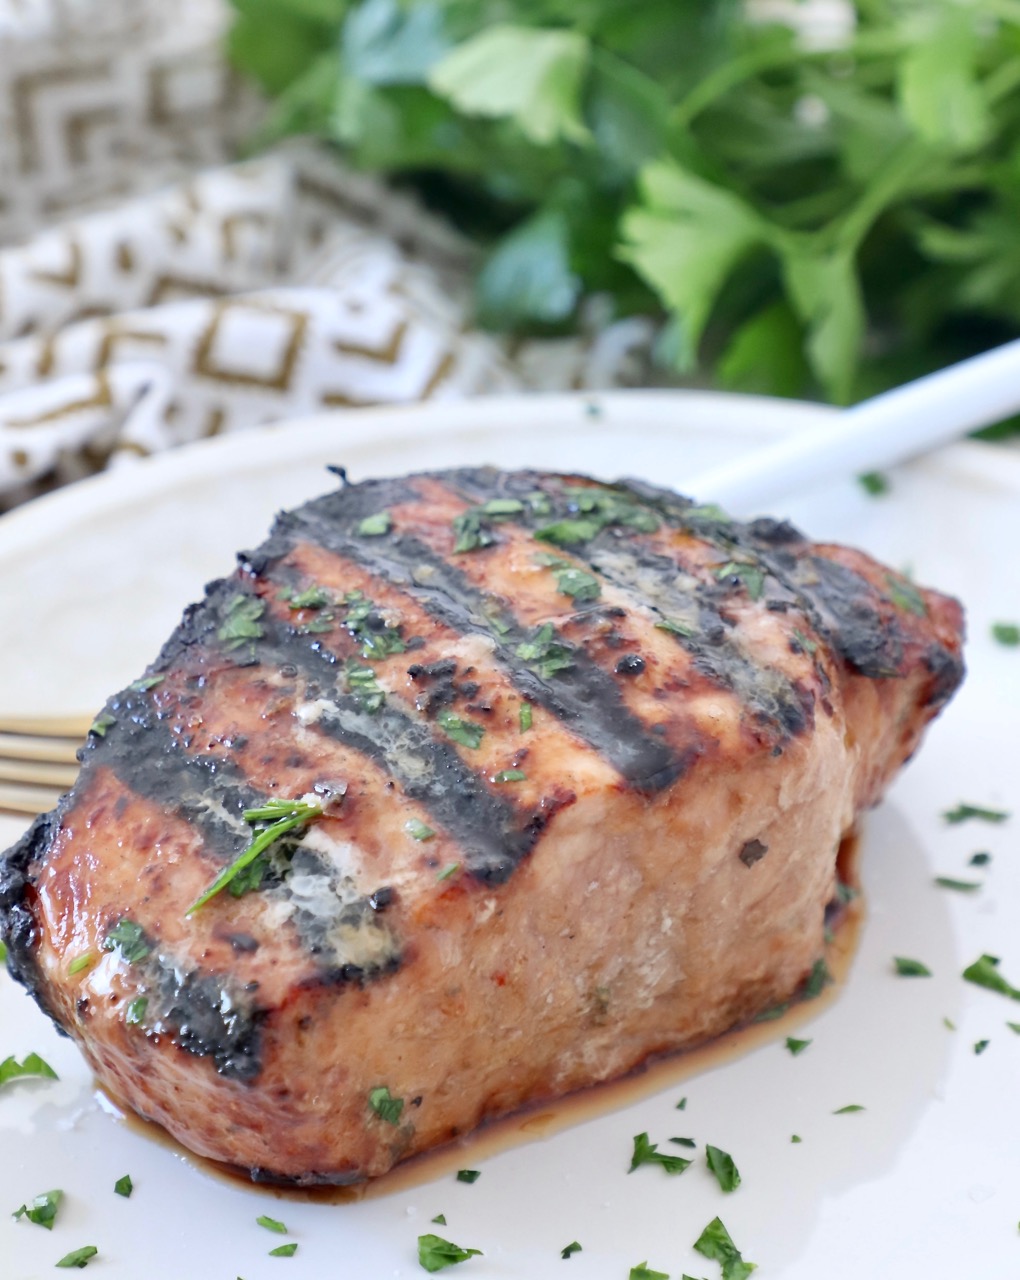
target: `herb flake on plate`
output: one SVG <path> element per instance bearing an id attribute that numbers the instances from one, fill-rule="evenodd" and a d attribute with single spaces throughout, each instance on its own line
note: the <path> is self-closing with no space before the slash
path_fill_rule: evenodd
<path id="1" fill-rule="evenodd" d="M 833 1115 L 837 1115 L 850 1114 L 864 1111 L 866 1109 L 863 1105 L 857 1104 L 848 1104 L 832 1112 Z"/>
<path id="2" fill-rule="evenodd" d="M 261 1215 L 256 1218 L 256 1224 L 266 1229 L 277 1234 L 287 1234 L 287 1227 L 283 1222 L 272 1218 L 266 1215 Z"/>
<path id="3" fill-rule="evenodd" d="M 1020 625 L 1013 623 L 996 622 L 991 625 L 991 633 L 994 640 L 999 644 L 1005 647 L 1020 647 Z"/>
<path id="4" fill-rule="evenodd" d="M 575 1253 L 582 1251 L 582 1247 L 579 1242 L 573 1241 L 563 1248 L 560 1255 L 563 1260 L 569 1259 Z"/>
<path id="5" fill-rule="evenodd" d="M 461 1169 L 457 1171 L 456 1180 L 463 1183 L 472 1184 L 476 1182 L 481 1176 L 481 1171 L 469 1169 Z"/>
<path id="6" fill-rule="evenodd" d="M 20 1065 L 13 1055 L 0 1062 L 0 1088 L 17 1078 L 41 1078 L 55 1080 L 59 1078 L 54 1070 L 36 1053 L 30 1052 Z"/>
<path id="7" fill-rule="evenodd" d="M 90 1245 L 79 1248 L 67 1254 L 56 1263 L 55 1267 L 68 1269 L 73 1268 L 84 1269 L 98 1254 L 98 1248 Z"/>
<path id="8" fill-rule="evenodd" d="M 756 1264 L 745 1262 L 726 1228 L 720 1218 L 716 1217 L 709 1223 L 693 1246 L 695 1250 L 703 1256 L 721 1263 L 723 1280 L 745 1280 L 756 1268 Z"/>
<path id="9" fill-rule="evenodd" d="M 981 882 L 966 881 L 943 876 L 935 877 L 934 882 L 937 886 L 959 892 L 968 893 L 977 891 L 982 887 Z"/>
<path id="10" fill-rule="evenodd" d="M 670 1280 L 668 1273 L 664 1273 L 650 1269 L 646 1261 L 631 1268 L 629 1274 L 628 1280 Z"/>
<path id="11" fill-rule="evenodd" d="M 942 816 L 949 825 L 956 825 L 968 820 L 979 820 L 995 824 L 1000 824 L 1006 821 L 1010 816 L 1009 812 L 970 804 L 965 802 L 960 802 L 952 809 L 944 812 Z"/>
<path id="12" fill-rule="evenodd" d="M 288 1242 L 269 1251 L 268 1257 L 293 1257 L 299 1248 L 297 1242 Z"/>
<path id="13" fill-rule="evenodd" d="M 730 1193 L 737 1189 L 741 1182 L 740 1174 L 731 1156 L 726 1152 L 719 1148 L 709 1144 L 706 1148 L 706 1159 L 709 1168 L 717 1180 L 723 1192 Z"/>
<path id="14" fill-rule="evenodd" d="M 962 976 L 966 981 L 1016 1000 L 1020 1000 L 1020 991 L 1009 983 L 998 970 L 999 958 L 988 954 L 983 954 L 980 958 L 965 969 Z"/>
<path id="15" fill-rule="evenodd" d="M 130 1175 L 124 1175 L 115 1182 L 114 1187 L 114 1193 L 124 1198 L 130 1198 L 134 1189 L 133 1182 Z"/>
<path id="16" fill-rule="evenodd" d="M 24 1204 L 12 1214 L 15 1220 L 25 1217 L 30 1222 L 51 1231 L 64 1195 L 63 1190 L 52 1190 L 40 1194 L 34 1197 L 30 1206 Z"/>
<path id="17" fill-rule="evenodd" d="M 644 1165 L 659 1165 L 668 1175 L 680 1175 L 692 1164 L 691 1160 L 658 1152 L 658 1145 L 649 1141 L 647 1133 L 642 1133 L 634 1136 L 632 1158 L 628 1173 L 632 1172 Z"/>
<path id="18" fill-rule="evenodd" d="M 785 1046 L 792 1056 L 797 1056 L 806 1050 L 812 1043 L 812 1039 L 806 1039 L 802 1040 L 791 1037 L 786 1037 Z"/>
<path id="19" fill-rule="evenodd" d="M 463 1248 L 434 1234 L 425 1234 L 418 1237 L 418 1263 L 428 1272 L 432 1273 L 466 1261 L 473 1256 L 482 1256 L 482 1251 L 474 1248 Z"/>
<path id="20" fill-rule="evenodd" d="M 909 957 L 895 956 L 893 959 L 896 973 L 900 976 L 907 977 L 932 977 L 932 972 L 923 962 Z"/>

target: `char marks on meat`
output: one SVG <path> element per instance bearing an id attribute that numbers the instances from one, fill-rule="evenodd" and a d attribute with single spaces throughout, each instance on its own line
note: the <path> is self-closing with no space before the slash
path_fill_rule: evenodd
<path id="1" fill-rule="evenodd" d="M 624 1073 L 653 1055 L 697 1044 L 804 991 L 822 953 L 827 909 L 837 896 L 836 851 L 861 809 L 873 804 L 962 679 L 960 607 L 851 549 L 811 543 L 789 524 L 763 519 L 744 524 L 649 484 L 478 468 L 347 485 L 278 518 L 268 540 L 190 609 L 145 677 L 108 701 L 72 792 L 0 860 L 0 922 L 12 969 L 115 1093 L 199 1153 L 278 1181 L 342 1183 L 373 1175 L 503 1113 Z M 194 904 L 270 825 L 251 810 L 311 806 L 199 909 Z"/>

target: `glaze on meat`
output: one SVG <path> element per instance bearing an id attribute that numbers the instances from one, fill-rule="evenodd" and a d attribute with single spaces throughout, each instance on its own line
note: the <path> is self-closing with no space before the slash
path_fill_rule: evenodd
<path id="1" fill-rule="evenodd" d="M 836 850 L 861 809 L 873 804 L 962 679 L 960 607 L 847 548 L 810 543 L 790 525 L 766 519 L 743 524 L 647 484 L 476 468 L 349 485 L 278 518 L 269 539 L 191 608 L 145 677 L 110 700 L 84 751 L 76 788 L 0 860 L 0 924 L 12 968 L 114 1092 L 198 1153 L 280 1181 L 340 1183 L 365 1178 L 516 1108 L 623 1074 L 652 1055 L 695 1045 L 802 993 L 822 954 L 826 912 L 837 891 Z M 326 796 L 324 814 L 275 843 L 245 875 L 192 914 L 188 908 L 253 839 L 246 809 Z"/>

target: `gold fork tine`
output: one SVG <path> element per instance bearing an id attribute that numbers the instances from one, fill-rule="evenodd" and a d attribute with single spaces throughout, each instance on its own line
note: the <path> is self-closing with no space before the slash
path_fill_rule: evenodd
<path id="1" fill-rule="evenodd" d="M 85 737 L 80 738 L 38 737 L 0 732 L 0 760 L 13 761 L 27 761 L 66 765 L 75 764 L 76 754 Z"/>
<path id="2" fill-rule="evenodd" d="M 68 716 L 0 716 L 0 735 L 21 735 L 45 738 L 73 738 L 79 743 L 84 740 L 94 719 L 92 715 L 77 714 Z"/>
<path id="3" fill-rule="evenodd" d="M 77 765 L 32 762 L 25 760 L 9 760 L 0 756 L 0 782 L 24 783 L 37 786 L 58 787 L 68 790 L 73 784 L 78 772 Z"/>
<path id="4" fill-rule="evenodd" d="M 21 786 L 14 784 L 0 783 L 0 813 L 5 813 L 33 817 L 54 807 L 59 799 L 61 792 L 41 787 Z"/>

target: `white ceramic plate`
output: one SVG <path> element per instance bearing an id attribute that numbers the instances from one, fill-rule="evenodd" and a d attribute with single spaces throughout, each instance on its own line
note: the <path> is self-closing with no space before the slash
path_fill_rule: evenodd
<path id="1" fill-rule="evenodd" d="M 1015 726 L 1020 720 L 1020 655 L 989 640 L 990 621 L 1020 619 L 1020 454 L 967 444 L 894 473 L 892 494 L 874 500 L 850 483 L 788 503 L 788 513 L 813 535 L 852 542 L 965 599 L 972 635 L 968 683 L 866 828 L 863 869 L 869 912 L 856 961 L 837 998 L 798 1024 L 811 1048 L 792 1059 L 779 1037 L 724 1060 L 700 1057 L 685 1081 L 656 1076 L 657 1088 L 561 1128 L 532 1117 L 501 1152 L 478 1144 L 356 1203 L 312 1203 L 224 1182 L 122 1122 L 98 1101 L 82 1061 L 6 975 L 0 975 L 0 1056 L 40 1051 L 60 1073 L 60 1083 L 22 1083 L 0 1090 L 0 1280 L 51 1276 L 56 1259 L 87 1243 L 101 1250 L 89 1274 L 114 1280 L 338 1279 L 420 1275 L 415 1238 L 428 1230 L 485 1253 L 452 1272 L 460 1280 L 624 1280 L 641 1261 L 672 1276 L 718 1277 L 720 1268 L 690 1250 L 702 1229 L 717 1213 L 764 1280 L 998 1277 L 1020 1272 L 1019 1036 L 1005 1026 L 1020 1007 L 959 980 L 963 967 L 986 950 L 1002 957 L 1002 971 L 1020 984 L 1020 866 L 1013 857 L 1019 824 L 946 826 L 938 815 L 957 801 L 1020 808 Z M 64 490 L 0 520 L 0 712 L 87 711 L 138 674 L 205 580 L 230 569 L 235 548 L 259 542 L 273 512 L 327 488 L 323 463 L 344 462 L 354 477 L 481 461 L 635 475 L 678 486 L 699 467 L 793 428 L 824 427 L 824 410 L 724 396 L 646 393 L 588 398 L 538 398 L 339 415 L 198 446 Z M 647 1167 L 627 1176 L 632 1136 L 646 1130 L 656 1142 L 684 1135 L 733 1153 L 744 1185 L 724 1197 L 700 1160 L 677 1179 Z M 53 1233 L 4 1216 L 29 1197 L 58 1186 L 67 1194 Z M 299 1250 L 291 1260 L 266 1256 L 280 1240 L 254 1224 L 263 1212 L 284 1219 Z M 935 971 L 931 979 L 896 978 L 891 956 L 920 957 Z M 985 887 L 968 896 L 934 887 L 935 873 L 981 879 Z M 137 1189 L 129 1201 L 113 1195 L 113 1183 L 129 1172 Z M 994 853 L 990 867 L 975 873 L 966 860 L 979 847 Z M 473 1186 L 454 1180 L 457 1165 L 482 1169 Z M 19 823 L 0 818 L 0 843 L 19 835 Z M 584 1249 L 564 1263 L 559 1250 L 576 1239 Z M 867 1110 L 834 1116 L 848 1102 Z"/>

